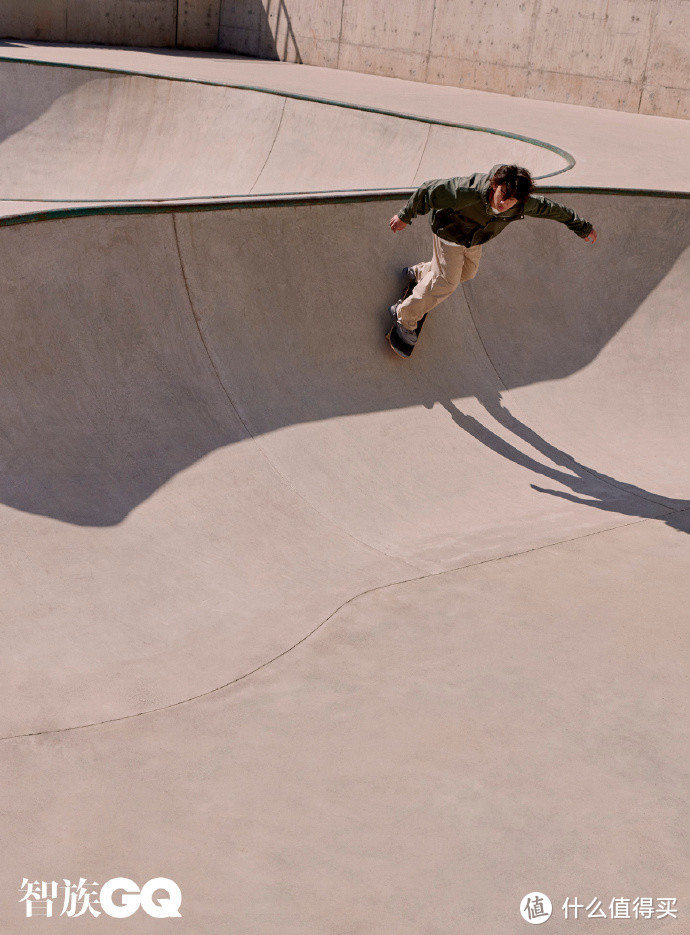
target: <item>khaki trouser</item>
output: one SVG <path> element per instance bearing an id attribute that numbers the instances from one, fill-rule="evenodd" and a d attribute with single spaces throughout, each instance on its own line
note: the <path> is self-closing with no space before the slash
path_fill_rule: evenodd
<path id="1" fill-rule="evenodd" d="M 442 241 L 433 233 L 433 255 L 431 260 L 411 267 L 417 278 L 417 284 L 410 296 L 401 303 L 398 309 L 398 319 L 404 327 L 413 330 L 424 315 L 449 296 L 459 284 L 474 277 L 478 269 L 482 247 L 478 245 L 468 248 Z"/>

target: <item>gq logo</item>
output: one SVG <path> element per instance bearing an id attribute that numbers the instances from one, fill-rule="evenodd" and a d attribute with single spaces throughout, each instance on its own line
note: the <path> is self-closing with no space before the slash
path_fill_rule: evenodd
<path id="1" fill-rule="evenodd" d="M 176 883 L 166 878 L 155 878 L 149 881 L 140 889 L 135 882 L 127 878 L 113 878 L 104 884 L 100 891 L 100 906 L 105 913 L 114 918 L 129 918 L 141 907 L 149 916 L 160 919 L 180 917 L 181 891 Z M 153 900 L 154 895 L 160 891 L 167 895 Z M 114 894 L 118 894 L 116 903 L 113 899 Z"/>

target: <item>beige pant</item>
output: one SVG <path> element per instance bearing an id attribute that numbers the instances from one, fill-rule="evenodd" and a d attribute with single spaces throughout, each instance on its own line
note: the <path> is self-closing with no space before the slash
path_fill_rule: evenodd
<path id="1" fill-rule="evenodd" d="M 404 327 L 413 330 L 424 315 L 449 296 L 459 284 L 474 277 L 478 269 L 482 247 L 478 245 L 468 248 L 461 245 L 451 245 L 441 240 L 433 233 L 433 255 L 431 260 L 411 267 L 417 278 L 417 284 L 410 296 L 401 303 L 398 309 L 398 319 Z"/>

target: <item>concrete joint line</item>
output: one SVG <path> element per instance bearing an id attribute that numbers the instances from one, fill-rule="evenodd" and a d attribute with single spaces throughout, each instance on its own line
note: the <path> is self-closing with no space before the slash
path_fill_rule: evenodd
<path id="1" fill-rule="evenodd" d="M 288 98 L 284 98 L 279 122 L 270 148 L 266 158 L 260 168 L 256 177 L 249 188 L 249 193 L 252 193 L 263 173 L 276 145 L 284 117 Z"/>
<path id="2" fill-rule="evenodd" d="M 535 178 L 539 180 L 552 177 L 570 171 L 576 164 L 576 159 L 572 154 L 555 144 L 509 131 L 483 126 L 459 123 L 451 121 L 425 117 L 397 110 L 392 110 L 328 98 L 324 98 L 262 86 L 258 86 L 204 79 L 183 77 L 178 75 L 163 75 L 95 65 L 79 65 L 0 55 L 0 61 L 56 68 L 64 68 L 85 71 L 96 71 L 108 74 L 141 77 L 157 80 L 196 84 L 212 87 L 222 87 L 280 96 L 286 99 L 302 100 L 361 112 L 393 117 L 418 123 L 426 123 L 431 126 L 444 126 L 495 135 L 528 143 L 539 148 L 546 149 L 561 157 L 567 163 L 563 168 Z M 98 204 L 111 203 L 102 199 Z M 69 199 L 78 203 L 78 199 Z M 209 196 L 221 198 L 225 196 Z"/>
<path id="3" fill-rule="evenodd" d="M 537 27 L 538 20 L 541 14 L 541 0 L 536 0 L 532 15 L 526 60 L 526 65 L 527 79 L 530 79 L 532 68 L 532 59 Z"/>
<path id="4" fill-rule="evenodd" d="M 429 141 L 432 126 L 430 124 L 427 129 L 427 132 L 424 144 L 421 152 L 419 161 L 415 169 L 415 172 L 412 181 L 417 177 L 427 149 Z"/>
<path id="5" fill-rule="evenodd" d="M 471 323 L 486 357 L 490 364 L 504 392 L 507 391 L 507 387 L 493 361 L 484 342 L 481 334 L 477 326 L 470 299 L 464 287 L 463 290 L 469 313 Z"/>
<path id="6" fill-rule="evenodd" d="M 338 43 L 336 63 L 336 69 L 340 68 L 340 61 L 342 45 L 343 24 L 344 20 L 344 12 L 345 0 L 341 0 L 340 26 L 339 30 Z"/>
<path id="7" fill-rule="evenodd" d="M 255 444 L 269 467 L 280 479 L 284 486 L 288 489 L 312 512 L 341 535 L 349 539 L 366 550 L 383 556 L 410 568 L 416 568 L 416 566 L 405 560 L 376 547 L 358 538 L 337 524 L 333 519 L 322 512 L 299 491 L 271 458 L 265 448 L 247 425 L 225 385 L 211 354 L 201 326 L 201 319 L 195 308 L 191 293 L 180 246 L 175 213 L 172 217 L 176 248 L 190 309 L 195 322 L 201 343 L 216 380 L 234 413 L 247 435 Z"/>
<path id="8" fill-rule="evenodd" d="M 656 1 L 650 25 L 649 40 L 645 62 L 641 78 L 640 96 L 638 102 L 637 112 L 641 113 L 642 102 L 647 84 L 648 69 L 655 32 L 659 15 L 659 9 L 661 0 Z"/>
<path id="9" fill-rule="evenodd" d="M 292 652 L 309 639 L 335 617 L 339 612 L 352 603 L 370 594 L 396 587 L 460 572 L 482 566 L 500 562 L 605 534 L 629 527 L 656 521 L 659 517 L 640 519 L 584 534 L 515 552 L 458 566 L 453 568 L 409 578 L 370 588 L 353 596 L 344 602 L 302 638 L 275 656 L 246 673 L 224 684 L 201 693 L 158 708 L 97 722 L 50 730 L 0 737 L 0 741 L 9 741 L 41 736 L 61 734 L 79 730 L 104 726 L 160 713 L 216 694 L 252 676 Z M 690 510 L 667 511 L 676 514 L 690 513 Z"/>
<path id="10" fill-rule="evenodd" d="M 429 84 L 429 66 L 431 57 L 435 23 L 438 0 L 434 0 L 429 34 L 428 49 L 425 58 L 425 63 L 424 82 Z"/>

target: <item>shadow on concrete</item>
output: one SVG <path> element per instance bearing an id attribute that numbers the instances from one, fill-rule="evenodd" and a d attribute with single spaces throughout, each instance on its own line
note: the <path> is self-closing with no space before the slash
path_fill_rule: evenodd
<path id="1" fill-rule="evenodd" d="M 284 0 L 266 0 L 266 13 L 268 25 L 268 33 L 272 36 L 276 51 L 280 60 L 299 64 L 303 63 L 290 17 Z M 275 17 L 275 23 L 271 23 L 272 13 Z"/>
<path id="2" fill-rule="evenodd" d="M 271 61 L 287 61 L 302 65 L 303 61 L 287 7 L 284 0 L 237 0 L 237 2 L 224 3 L 221 12 L 220 47 L 225 51 L 233 53 L 252 56 Z"/>
<path id="3" fill-rule="evenodd" d="M 669 498 L 612 477 L 583 464 L 545 440 L 511 413 L 503 403 L 500 393 L 479 398 L 489 415 L 518 438 L 527 443 L 551 463 L 540 461 L 522 451 L 471 416 L 462 412 L 453 400 L 439 401 L 448 412 L 456 425 L 499 456 L 532 472 L 570 489 L 572 493 L 531 485 L 537 491 L 604 511 L 647 519 L 654 518 L 679 531 L 690 532 L 690 500 Z"/>
<path id="4" fill-rule="evenodd" d="M 100 76 L 75 69 L 54 69 L 54 76 L 52 81 L 26 81 L 27 73 L 25 69 L 45 69 L 43 65 L 24 63 L 19 66 L 14 60 L 0 61 L 0 143 L 34 123 L 42 116 L 62 97 L 89 83 Z M 0 42 L 0 48 L 4 45 L 22 44 L 22 43 Z"/>
<path id="5" fill-rule="evenodd" d="M 553 256 L 533 257 L 530 238 L 508 240 L 484 279 L 488 296 L 496 284 L 491 268 L 523 270 L 528 255 L 531 289 L 519 304 L 489 305 L 478 326 L 483 337 L 493 329 L 505 342 L 480 345 L 464 304 L 451 302 L 426 327 L 423 344 L 409 363 L 394 358 L 383 339 L 385 309 L 398 288 L 396 270 L 428 246 L 428 229 L 418 225 L 408 241 L 385 236 L 386 203 L 249 209 L 180 215 L 177 230 L 170 215 L 90 217 L 5 228 L 0 231 L 0 320 L 5 338 L 1 345 L 0 502 L 15 509 L 86 527 L 116 525 L 174 476 L 217 449 L 295 425 L 367 413 L 389 412 L 399 431 L 406 432 L 405 408 L 443 402 L 458 426 L 500 456 L 566 488 L 570 493 L 538 488 L 555 497 L 578 498 L 588 507 L 645 517 L 689 508 L 690 501 L 671 500 L 580 464 L 519 421 L 500 401 L 500 383 L 485 355 L 505 358 L 510 387 L 557 378 L 588 364 L 651 295 L 660 297 L 650 321 L 664 320 L 671 296 L 660 289 L 685 244 L 681 240 L 672 251 L 661 231 L 662 255 L 643 266 L 632 290 L 621 289 L 614 308 L 594 306 L 593 297 L 608 288 L 614 257 L 590 250 L 585 279 L 572 258 L 577 249 L 589 250 L 573 238 L 567 275 L 580 286 L 575 298 L 552 296 L 544 283 L 554 276 Z M 335 487 L 338 470 L 318 431 L 302 433 L 300 443 L 320 485 Z M 450 402 L 475 396 L 502 427 L 534 448 L 546 461 L 528 456 Z M 551 350 L 567 328 L 587 346 L 574 345 L 569 361 Z M 667 198 L 665 214 L 649 214 L 657 222 L 671 218 L 678 207 Z M 336 323 L 346 323 L 349 340 L 334 340 Z M 368 440 L 361 457 L 378 457 Z"/>
<path id="6" fill-rule="evenodd" d="M 658 197 L 572 194 L 565 192 L 548 196 L 566 203 L 595 224 L 600 236 L 595 245 L 584 244 L 558 223 L 525 219 L 484 249 L 479 275 L 464 288 L 488 354 L 506 388 L 562 378 L 586 367 L 644 304 L 651 300 L 661 316 L 671 315 L 678 304 L 678 288 L 687 289 L 690 270 L 690 199 Z"/>

